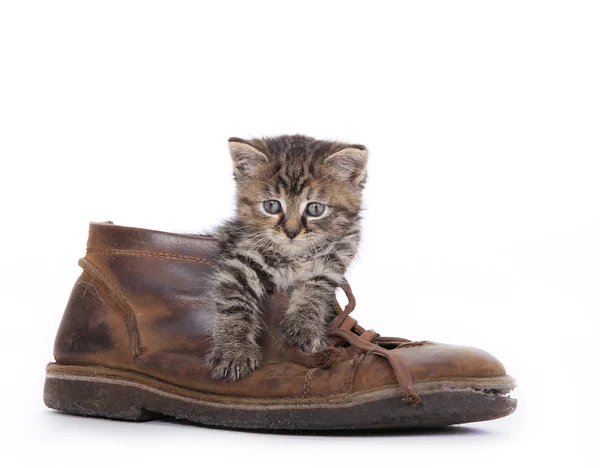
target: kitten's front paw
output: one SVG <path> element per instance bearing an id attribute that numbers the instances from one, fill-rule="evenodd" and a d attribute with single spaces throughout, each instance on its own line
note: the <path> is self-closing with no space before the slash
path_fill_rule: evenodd
<path id="1" fill-rule="evenodd" d="M 237 346 L 233 349 L 225 346 L 215 346 L 212 350 L 208 357 L 208 362 L 212 369 L 212 374 L 213 378 L 218 379 L 237 380 L 246 378 L 254 369 L 260 367 L 262 358 L 260 347 L 255 345 L 246 345 L 244 346 Z"/>
<path id="2" fill-rule="evenodd" d="M 299 348 L 308 353 L 314 353 L 322 351 L 328 347 L 327 339 L 321 328 L 312 324 L 303 323 L 290 319 L 282 321 L 281 326 L 290 344 Z"/>

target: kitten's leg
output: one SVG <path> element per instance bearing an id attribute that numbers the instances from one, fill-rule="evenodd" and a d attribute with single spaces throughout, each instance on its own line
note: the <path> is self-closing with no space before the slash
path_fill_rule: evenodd
<path id="1" fill-rule="evenodd" d="M 334 309 L 334 297 L 336 285 L 329 278 L 317 277 L 301 283 L 292 291 L 288 309 L 282 321 L 281 326 L 291 344 L 298 347 L 307 352 L 317 352 L 326 348 L 327 323 Z"/>
<path id="2" fill-rule="evenodd" d="M 216 282 L 214 292 L 214 298 L 217 310 L 217 318 L 213 334 L 213 344 L 208 360 L 213 370 L 212 374 L 214 378 L 235 380 L 245 378 L 256 368 L 260 366 L 262 358 L 261 349 L 258 342 L 261 330 L 261 301 L 265 293 L 265 289 L 254 270 L 235 258 L 225 261 L 216 276 Z"/>

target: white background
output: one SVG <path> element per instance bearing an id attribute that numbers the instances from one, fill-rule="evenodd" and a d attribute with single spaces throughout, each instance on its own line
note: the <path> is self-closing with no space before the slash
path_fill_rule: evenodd
<path id="1" fill-rule="evenodd" d="M 0 137 L 2 352 L 0 437 L 2 466 L 147 466 L 323 466 L 364 464 L 396 466 L 597 466 L 598 370 L 597 315 L 600 310 L 600 10 L 597 2 L 562 1 L 294 2 L 135 2 L 102 1 L 0 2 Z M 245 137 L 296 132 L 366 144 L 371 151 L 370 174 L 365 196 L 363 249 L 349 276 L 358 300 L 357 319 L 381 333 L 482 347 L 499 357 L 518 382 L 519 409 L 510 418 L 437 432 L 342 436 L 295 436 L 245 433 L 160 422 L 135 424 L 67 416 L 45 409 L 41 399 L 45 364 L 52 359 L 52 342 L 85 248 L 88 221 L 112 220 L 119 224 L 181 232 L 205 230 L 231 214 L 234 190 L 226 141 L 229 136 Z"/>

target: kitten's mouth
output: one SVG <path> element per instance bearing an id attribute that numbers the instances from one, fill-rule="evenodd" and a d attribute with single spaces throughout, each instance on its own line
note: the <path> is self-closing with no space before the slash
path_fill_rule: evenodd
<path id="1" fill-rule="evenodd" d="M 298 253 L 305 250 L 307 243 L 305 239 L 293 238 L 295 239 L 291 239 L 287 238 L 280 238 L 279 245 L 281 249 L 289 253 Z"/>

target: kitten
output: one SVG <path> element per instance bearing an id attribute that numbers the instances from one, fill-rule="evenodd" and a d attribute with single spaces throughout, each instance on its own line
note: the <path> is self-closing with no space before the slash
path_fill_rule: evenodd
<path id="1" fill-rule="evenodd" d="M 261 364 L 261 349 L 257 343 L 261 330 L 261 303 L 265 295 L 278 289 L 287 290 L 291 298 L 281 326 L 291 344 L 307 352 L 318 352 L 327 347 L 326 330 L 334 312 L 334 291 L 343 283 L 345 271 L 357 252 L 360 235 L 359 219 L 362 191 L 366 178 L 367 151 L 365 146 L 318 140 L 304 136 L 295 135 L 273 138 L 246 140 L 231 137 L 229 144 L 237 187 L 237 202 L 236 217 L 219 228 L 216 234 L 221 251 L 221 257 L 215 278 L 214 298 L 218 313 L 209 360 L 215 378 L 242 379 Z"/>

